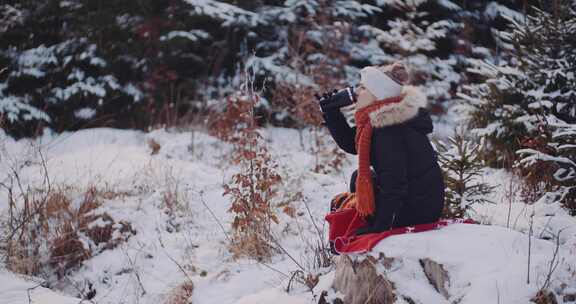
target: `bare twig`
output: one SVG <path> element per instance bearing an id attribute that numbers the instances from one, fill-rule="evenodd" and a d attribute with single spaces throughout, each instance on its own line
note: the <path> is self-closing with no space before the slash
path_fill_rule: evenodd
<path id="1" fill-rule="evenodd" d="M 32 304 L 31 291 L 41 286 L 41 284 L 38 284 L 38 285 L 28 288 L 27 291 L 28 303 L 31 304 Z"/>
<path id="2" fill-rule="evenodd" d="M 496 281 L 495 284 L 496 284 L 497 298 L 497 304 L 498 304 L 502 303 L 500 301 L 500 291 L 498 283 L 498 281 Z"/>
<path id="3" fill-rule="evenodd" d="M 511 215 L 513 198 L 513 192 L 514 194 L 513 187 L 513 181 L 514 177 L 512 177 L 509 182 L 508 193 L 507 191 L 508 204 L 507 223 L 506 227 L 509 228 L 510 226 Z"/>
<path id="4" fill-rule="evenodd" d="M 81 298 L 79 302 L 80 303 L 84 303 L 82 302 L 89 301 L 90 303 L 94 303 L 94 301 L 90 300 L 86 300 L 88 296 L 85 293 L 82 287 L 81 289 L 76 282 L 75 282 L 66 275 L 65 277 L 64 275 L 64 279 L 67 280 L 69 285 L 73 287 Z M 93 285 L 89 282 L 87 283 L 91 286 Z"/>
<path id="5" fill-rule="evenodd" d="M 223 224 L 221 222 L 216 216 L 213 211 L 209 208 L 205 201 L 203 197 L 203 191 L 199 192 L 201 198 L 201 202 L 211 215 L 216 223 L 218 224 L 226 238 L 229 242 L 232 242 L 232 239 L 224 228 Z M 255 260 L 257 263 L 275 272 L 280 274 L 285 277 L 287 278 L 291 277 L 289 275 L 267 264 L 257 260 Z"/>
<path id="6" fill-rule="evenodd" d="M 136 278 L 142 291 L 141 296 L 145 295 L 147 293 L 144 287 L 139 273 L 135 267 L 136 267 L 134 262 L 130 257 L 127 251 L 124 251 L 125 254 L 130 264 L 134 274 Z"/>
<path id="7" fill-rule="evenodd" d="M 48 197 L 49 192 L 50 194 L 51 192 L 51 183 L 50 178 L 48 172 L 47 163 L 45 158 L 40 147 L 38 149 L 38 153 L 40 157 L 41 161 L 41 164 L 44 172 L 43 173 L 44 182 L 47 187 L 47 191 L 46 192 Z"/>
<path id="8" fill-rule="evenodd" d="M 193 282 L 191 278 L 186 271 L 183 266 L 179 263 L 171 256 L 170 256 L 166 250 L 162 240 L 160 236 L 159 235 L 158 239 L 161 246 L 162 247 L 165 254 L 179 269 L 185 276 L 189 281 L 189 282 Z"/>
<path id="9" fill-rule="evenodd" d="M 533 231 L 533 221 L 534 213 L 533 211 L 530 217 L 530 225 L 528 239 L 529 240 L 528 245 L 528 254 L 527 273 L 527 284 L 530 284 L 530 276 L 531 256 L 531 239 Z"/>
<path id="10" fill-rule="evenodd" d="M 0 183 L 0 187 L 1 187 L 5 188 L 8 193 L 9 213 L 9 225 L 10 231 L 14 231 L 14 223 L 15 219 L 14 216 L 15 208 L 15 204 L 13 192 L 13 182 L 11 178 L 10 181 L 10 186 L 5 183 Z"/>
<path id="11" fill-rule="evenodd" d="M 206 203 L 204 199 L 204 192 L 202 191 L 199 192 L 200 198 L 200 200 L 203 205 L 209 212 L 213 218 L 216 223 L 218 224 L 227 240 L 230 242 L 232 242 L 232 240 L 228 233 L 225 229 L 221 222 L 216 216 L 209 206 Z"/>
<path id="12" fill-rule="evenodd" d="M 550 216 L 546 224 L 542 229 L 540 233 L 538 238 L 543 238 L 544 233 L 546 232 L 548 228 L 550 223 L 553 218 L 554 217 Z"/>
<path id="13" fill-rule="evenodd" d="M 323 237 L 321 231 L 317 225 L 313 217 L 310 209 L 308 205 L 307 198 L 305 197 L 304 196 L 303 201 L 304 205 L 311 220 L 314 226 L 318 236 L 319 240 L 323 240 Z"/>
<path id="14" fill-rule="evenodd" d="M 270 235 L 270 239 L 277 247 L 278 248 L 288 256 L 288 258 L 294 262 L 302 271 L 305 271 L 305 268 L 293 257 L 288 252 L 276 239 L 276 238 Z"/>
<path id="15" fill-rule="evenodd" d="M 513 230 L 515 230 L 517 226 L 519 220 L 522 214 L 524 214 L 526 210 L 529 205 L 528 204 L 524 204 L 522 208 L 518 213 L 514 221 L 514 223 L 512 227 Z"/>
<path id="16" fill-rule="evenodd" d="M 299 275 L 303 276 L 304 274 L 304 272 L 300 270 L 295 270 L 297 271 L 292 272 L 292 274 L 289 280 L 287 285 L 286 290 L 287 293 L 290 292 L 290 289 L 293 281 L 296 280 L 300 280 L 297 277 L 297 275 Z M 302 281 L 301 283 L 303 283 Z"/>
<path id="17" fill-rule="evenodd" d="M 273 271 L 282 275 L 287 278 L 290 276 L 287 274 L 267 264 L 260 261 L 255 261 L 259 264 Z"/>
<path id="18" fill-rule="evenodd" d="M 20 233 L 18 239 L 22 238 L 24 231 L 23 227 L 31 221 L 37 214 L 41 213 L 52 192 L 51 184 L 45 159 L 40 149 L 38 151 L 40 155 L 41 163 L 43 170 L 44 183 L 47 189 L 37 205 L 33 206 L 34 210 L 30 210 L 30 200 L 29 195 L 31 191 L 30 189 L 24 190 L 19 173 L 15 167 L 11 167 L 12 176 L 11 179 L 15 180 L 20 191 L 20 195 L 24 201 L 24 209 L 22 218 L 19 219 L 19 223 L 15 226 L 11 227 L 10 236 L 9 234 L 8 240 L 13 240 L 17 233 Z"/>
<path id="19" fill-rule="evenodd" d="M 543 285 L 540 289 L 541 290 L 547 289 L 549 286 L 551 281 L 552 275 L 556 269 L 560 262 L 558 259 L 558 255 L 560 246 L 560 236 L 561 232 L 565 229 L 560 229 L 562 230 L 559 230 L 556 236 L 556 244 L 552 259 L 549 265 L 549 269 L 547 274 L 546 279 Z"/>

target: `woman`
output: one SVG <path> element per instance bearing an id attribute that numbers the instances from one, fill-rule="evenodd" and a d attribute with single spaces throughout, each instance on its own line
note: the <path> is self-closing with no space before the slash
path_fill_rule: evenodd
<path id="1" fill-rule="evenodd" d="M 361 72 L 361 80 L 357 90 L 357 101 L 354 106 L 355 112 L 356 127 L 350 127 L 340 108 L 328 107 L 329 99 L 321 105 L 327 127 L 340 148 L 349 153 L 358 154 L 359 164 L 358 170 L 353 174 L 350 191 L 355 193 L 354 206 L 360 215 L 365 217 L 368 224 L 357 230 L 357 234 L 375 233 L 398 227 L 435 222 L 439 219 L 444 205 L 444 182 L 435 154 L 427 135 L 434 129 L 429 115 L 424 108 L 426 104 L 426 97 L 418 88 L 407 85 L 408 75 L 403 65 L 398 63 L 387 66 L 364 68 Z"/>

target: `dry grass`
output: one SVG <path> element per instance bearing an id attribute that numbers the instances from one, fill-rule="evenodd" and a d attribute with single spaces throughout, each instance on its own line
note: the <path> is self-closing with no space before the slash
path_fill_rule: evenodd
<path id="1" fill-rule="evenodd" d="M 96 188 L 91 187 L 85 191 L 80 199 L 76 201 L 71 199 L 71 194 L 65 191 L 71 189 L 61 189 L 26 201 L 23 209 L 14 214 L 13 222 L 20 223 L 10 233 L 11 237 L 7 241 L 7 264 L 9 269 L 15 272 L 30 275 L 41 275 L 48 276 L 51 272 L 59 278 L 63 277 L 67 271 L 78 267 L 87 259 L 103 250 L 113 248 L 125 241 L 135 233 L 130 224 L 126 222 L 117 222 L 108 214 L 99 210 L 102 205 L 101 197 Z"/>
<path id="2" fill-rule="evenodd" d="M 159 152 L 161 148 L 161 146 L 157 141 L 153 139 L 149 139 L 147 143 L 148 143 L 148 147 L 149 147 L 151 151 L 151 155 L 157 155 Z"/>
<path id="3" fill-rule="evenodd" d="M 185 281 L 185 282 L 171 290 L 164 304 L 187 304 L 191 303 L 191 298 L 193 293 L 194 287 L 193 282 L 189 281 Z"/>
<path id="4" fill-rule="evenodd" d="M 180 193 L 178 191 L 177 187 L 171 187 L 162 193 L 162 207 L 166 208 L 166 212 L 174 217 L 179 211 L 183 211 L 184 208 L 181 201 L 182 201 Z"/>
<path id="5" fill-rule="evenodd" d="M 186 191 L 182 191 L 181 183 L 180 179 L 176 176 L 173 168 L 169 168 L 171 169 L 164 173 L 165 175 L 162 185 L 163 190 L 161 194 L 161 206 L 163 209 L 164 213 L 168 215 L 172 221 L 176 218 L 186 216 L 191 214 L 190 206 L 188 204 L 188 197 Z M 172 227 L 178 230 L 180 227 Z"/>
<path id="6" fill-rule="evenodd" d="M 558 302 L 554 293 L 548 290 L 540 290 L 536 295 L 535 297 L 531 299 L 531 302 L 533 302 L 537 304 L 557 304 Z"/>
<path id="7" fill-rule="evenodd" d="M 241 233 L 243 234 L 236 233 L 236 235 L 229 245 L 229 250 L 232 254 L 234 259 L 238 259 L 244 257 L 252 258 L 258 261 L 263 262 L 270 261 L 273 255 L 277 253 L 276 249 L 270 242 L 270 237 L 254 231 L 258 228 L 254 228 L 248 233 Z"/>

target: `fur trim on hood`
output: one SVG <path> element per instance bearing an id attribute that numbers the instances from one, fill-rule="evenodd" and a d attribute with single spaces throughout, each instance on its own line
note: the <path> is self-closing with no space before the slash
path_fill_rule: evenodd
<path id="1" fill-rule="evenodd" d="M 417 116 L 420 108 L 426 107 L 427 103 L 426 95 L 418 88 L 413 86 L 403 86 L 402 91 L 404 97 L 401 102 L 388 104 L 369 114 L 372 127 L 379 128 L 403 123 Z"/>

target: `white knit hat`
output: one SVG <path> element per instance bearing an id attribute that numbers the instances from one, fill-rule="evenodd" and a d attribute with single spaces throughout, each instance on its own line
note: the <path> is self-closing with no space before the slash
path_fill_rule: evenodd
<path id="1" fill-rule="evenodd" d="M 375 96 L 377 100 L 383 100 L 383 99 L 400 95 L 402 91 L 402 87 L 408 80 L 408 74 L 404 66 L 400 63 L 396 63 L 379 68 L 371 66 L 364 68 L 360 71 L 361 75 L 360 83 Z"/>

